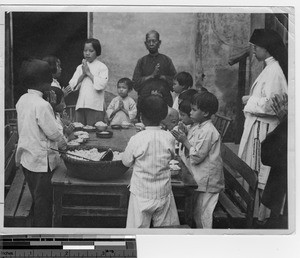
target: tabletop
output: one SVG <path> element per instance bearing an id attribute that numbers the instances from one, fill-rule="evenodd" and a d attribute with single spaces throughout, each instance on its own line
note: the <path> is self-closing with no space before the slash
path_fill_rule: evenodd
<path id="1" fill-rule="evenodd" d="M 130 180 L 132 172 L 132 167 L 121 177 L 117 179 L 101 181 L 90 181 L 76 178 L 68 176 L 67 170 L 63 161 L 62 161 L 58 168 L 56 169 L 52 178 L 52 185 L 63 185 L 96 186 L 107 185 L 116 186 L 125 186 L 129 185 Z M 137 133 L 136 128 L 131 128 L 127 129 L 111 129 L 113 132 L 113 138 L 98 138 L 95 132 L 90 132 L 89 134 L 90 138 L 86 145 L 105 146 L 111 147 L 111 148 L 115 147 L 119 149 L 124 150 L 130 138 Z M 183 188 L 187 187 L 196 189 L 197 185 L 193 177 L 190 173 L 187 168 L 181 160 L 177 158 L 180 162 L 179 165 L 181 168 L 179 175 L 172 177 L 172 186 L 175 187 Z"/>

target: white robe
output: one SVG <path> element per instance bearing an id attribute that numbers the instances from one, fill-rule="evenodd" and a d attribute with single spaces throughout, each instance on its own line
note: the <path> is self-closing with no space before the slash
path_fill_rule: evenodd
<path id="1" fill-rule="evenodd" d="M 244 109 L 245 118 L 244 129 L 240 144 L 238 156 L 247 163 L 250 167 L 258 172 L 259 180 L 258 189 L 264 189 L 269 173 L 270 167 L 265 166 L 261 163 L 260 154 L 260 143 L 265 139 L 267 134 L 274 130 L 279 123 L 278 119 L 271 107 L 272 102 L 271 98 L 276 94 L 281 96 L 287 92 L 287 83 L 282 70 L 278 62 L 272 57 L 265 59 L 266 66 L 254 82 L 250 90 L 250 97 Z"/>

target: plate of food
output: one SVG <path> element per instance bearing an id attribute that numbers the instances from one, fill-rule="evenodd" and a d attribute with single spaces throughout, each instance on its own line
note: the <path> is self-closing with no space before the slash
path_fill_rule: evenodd
<path id="1" fill-rule="evenodd" d="M 76 131 L 77 130 L 81 130 L 82 129 L 84 125 L 82 123 L 78 122 L 74 122 L 72 123 L 74 126 Z"/>
<path id="2" fill-rule="evenodd" d="M 123 129 L 127 129 L 131 127 L 132 124 L 128 122 L 124 121 L 121 123 L 121 125 Z"/>
<path id="3" fill-rule="evenodd" d="M 88 125 L 84 126 L 83 125 L 82 129 L 87 132 L 92 132 L 96 131 L 96 127 Z"/>
<path id="4" fill-rule="evenodd" d="M 80 142 L 76 139 L 74 140 L 70 140 L 72 141 L 67 142 L 67 146 L 70 147 L 75 147 L 80 145 Z"/>
<path id="5" fill-rule="evenodd" d="M 96 132 L 96 136 L 100 138 L 112 138 L 113 134 L 113 132 L 111 131 L 99 131 L 101 132 Z"/>

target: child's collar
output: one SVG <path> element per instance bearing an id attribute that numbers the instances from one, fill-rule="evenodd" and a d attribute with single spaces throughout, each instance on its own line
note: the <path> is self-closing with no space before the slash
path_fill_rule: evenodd
<path id="1" fill-rule="evenodd" d="M 31 94 L 35 94 L 41 97 L 43 97 L 43 93 L 41 91 L 33 89 L 28 89 L 27 92 Z"/>
<path id="2" fill-rule="evenodd" d="M 161 127 L 159 126 L 145 126 L 145 129 L 148 130 L 161 130 Z"/>

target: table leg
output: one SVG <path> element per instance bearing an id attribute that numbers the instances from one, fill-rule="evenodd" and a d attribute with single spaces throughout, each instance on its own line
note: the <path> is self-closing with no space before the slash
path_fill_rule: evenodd
<path id="1" fill-rule="evenodd" d="M 61 227 L 62 225 L 62 191 L 60 188 L 56 188 L 56 186 L 53 190 L 53 212 L 52 223 L 52 227 Z"/>

